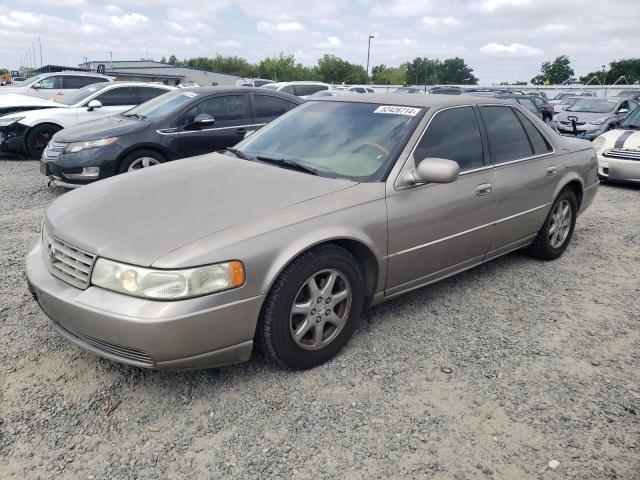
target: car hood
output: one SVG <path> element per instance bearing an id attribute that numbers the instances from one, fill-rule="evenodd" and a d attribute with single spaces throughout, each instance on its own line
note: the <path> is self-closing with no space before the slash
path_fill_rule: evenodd
<path id="1" fill-rule="evenodd" d="M 67 107 L 65 105 L 49 100 L 14 93 L 4 92 L 0 97 L 0 109 L 20 107 L 49 108 L 54 108 Z"/>
<path id="2" fill-rule="evenodd" d="M 63 195 L 50 206 L 45 217 L 46 228 L 55 236 L 77 247 L 102 257 L 137 265 L 150 266 L 156 259 L 197 240 L 240 224 L 254 222 L 275 211 L 357 185 L 347 180 L 325 178 L 215 153 L 172 162 L 151 168 L 100 181 Z"/>
<path id="3" fill-rule="evenodd" d="M 108 117 L 88 122 L 69 128 L 64 129 L 58 132 L 53 138 L 57 142 L 68 143 L 92 140 L 126 135 L 139 132 L 152 125 L 148 122 L 118 115 Z"/>
<path id="4" fill-rule="evenodd" d="M 611 117 L 615 115 L 614 113 L 610 112 L 601 113 L 581 112 L 575 112 L 564 110 L 556 115 L 556 120 L 561 121 L 569 121 L 568 118 L 569 116 L 573 116 L 577 117 L 577 122 L 589 122 L 593 120 L 600 119 L 604 117 Z"/>

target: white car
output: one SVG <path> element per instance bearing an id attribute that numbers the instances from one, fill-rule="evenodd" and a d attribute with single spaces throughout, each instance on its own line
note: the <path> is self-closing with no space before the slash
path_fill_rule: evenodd
<path id="1" fill-rule="evenodd" d="M 294 81 L 292 82 L 276 82 L 263 85 L 262 88 L 280 91 L 294 95 L 305 99 L 311 95 L 319 91 L 331 89 L 331 85 L 325 83 L 309 81 Z"/>
<path id="2" fill-rule="evenodd" d="M 0 94 L 17 94 L 51 100 L 57 100 L 67 93 L 80 89 L 88 85 L 103 82 L 112 82 L 114 78 L 104 75 L 85 72 L 78 72 L 70 71 L 68 72 L 61 72 L 41 74 L 30 78 L 13 86 L 0 88 Z"/>
<path id="3" fill-rule="evenodd" d="M 8 94 L 0 95 L 0 116 L 26 110 L 33 110 L 45 108 L 55 108 L 60 106 L 59 103 L 49 100 L 17 94 Z"/>
<path id="4" fill-rule="evenodd" d="M 366 93 L 375 93 L 375 91 L 373 88 L 365 86 L 361 86 L 353 85 L 355 86 L 351 86 L 345 91 L 350 92 L 363 94 Z"/>
<path id="5" fill-rule="evenodd" d="M 26 111 L 0 116 L 0 151 L 19 153 L 27 153 L 33 158 L 39 159 L 50 138 L 58 131 L 75 125 L 99 119 L 123 112 L 174 89 L 175 88 L 161 84 L 137 82 L 109 82 L 91 85 L 65 96 L 58 102 L 52 102 L 49 108 Z"/>
<path id="6" fill-rule="evenodd" d="M 597 156 L 599 177 L 604 180 L 640 183 L 640 106 L 630 113 L 618 128 L 609 131 L 596 138 L 593 143 Z"/>

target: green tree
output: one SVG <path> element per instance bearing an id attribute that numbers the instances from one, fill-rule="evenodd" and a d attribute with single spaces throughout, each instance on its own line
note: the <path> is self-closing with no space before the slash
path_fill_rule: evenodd
<path id="1" fill-rule="evenodd" d="M 318 60 L 317 73 L 322 81 L 329 83 L 338 83 L 361 84 L 366 82 L 366 71 L 361 65 L 353 64 L 334 55 L 326 54 Z"/>
<path id="2" fill-rule="evenodd" d="M 458 57 L 451 58 L 441 61 L 437 59 L 431 59 L 424 57 L 417 57 L 411 62 L 405 63 L 406 73 L 406 83 L 435 85 L 436 84 L 477 84 L 478 79 L 473 74 L 473 69 L 468 66 L 462 58 Z"/>
<path id="3" fill-rule="evenodd" d="M 542 64 L 540 74 L 530 80 L 534 85 L 553 84 L 555 85 L 567 82 L 569 83 L 575 81 L 574 75 L 574 71 L 571 67 L 569 58 L 565 54 L 557 57 L 551 62 L 547 61 Z"/>
<path id="4" fill-rule="evenodd" d="M 319 80 L 320 78 L 316 68 L 312 67 L 308 67 L 296 62 L 294 55 L 287 55 L 281 53 L 275 57 L 268 57 L 258 62 L 256 69 L 259 77 L 271 79 L 279 81 L 306 80 Z"/>
<path id="5" fill-rule="evenodd" d="M 190 58 L 183 63 L 189 66 L 245 77 L 254 77 L 256 74 L 255 66 L 250 64 L 246 59 L 236 56 L 224 56 L 216 53 L 216 56 L 211 58 L 207 57 Z"/>
<path id="6" fill-rule="evenodd" d="M 164 64 L 168 62 L 167 61 L 165 57 L 163 56 L 160 61 L 160 63 Z"/>
<path id="7" fill-rule="evenodd" d="M 609 71 L 599 71 L 591 72 L 579 78 L 581 82 L 586 83 L 590 81 L 593 77 L 597 77 L 598 81 L 594 80 L 591 83 L 611 84 L 615 82 L 623 76 L 628 83 L 632 84 L 636 82 L 640 82 L 640 58 L 632 58 L 616 61 L 612 61 L 609 65 Z"/>
<path id="8" fill-rule="evenodd" d="M 178 61 L 177 57 L 173 54 L 169 57 L 168 62 L 169 64 L 173 64 L 174 65 L 178 63 Z"/>
<path id="9" fill-rule="evenodd" d="M 371 78 L 372 83 L 382 85 L 392 85 L 405 84 L 407 76 L 406 63 L 398 67 L 388 67 L 383 64 L 382 65 L 374 66 L 371 71 Z"/>

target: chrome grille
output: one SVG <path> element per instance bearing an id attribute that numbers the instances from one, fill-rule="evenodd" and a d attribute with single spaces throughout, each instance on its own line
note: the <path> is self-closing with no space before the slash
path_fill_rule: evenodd
<path id="1" fill-rule="evenodd" d="M 91 270 L 96 256 L 85 252 L 65 242 L 59 240 L 48 233 L 46 229 L 43 229 L 43 238 L 47 265 L 50 272 L 58 278 L 80 289 L 85 289 L 89 286 Z"/>
<path id="2" fill-rule="evenodd" d="M 55 158 L 63 153 L 66 147 L 67 147 L 67 143 L 63 143 L 52 141 L 50 141 L 47 146 L 43 155 L 47 158 Z"/>
<path id="3" fill-rule="evenodd" d="M 637 150 L 627 149 L 611 149 L 611 150 L 604 152 L 603 155 L 605 157 L 617 158 L 631 160 L 640 160 L 640 150 L 636 149 Z"/>

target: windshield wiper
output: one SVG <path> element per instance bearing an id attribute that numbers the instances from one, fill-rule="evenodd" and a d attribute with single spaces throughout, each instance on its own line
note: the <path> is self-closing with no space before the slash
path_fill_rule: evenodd
<path id="1" fill-rule="evenodd" d="M 227 148 L 223 150 L 226 151 L 227 151 L 244 160 L 250 160 L 250 158 L 245 154 L 241 151 L 237 149 L 233 148 Z"/>
<path id="2" fill-rule="evenodd" d="M 272 158 L 260 156 L 257 156 L 256 159 L 263 162 L 281 166 L 287 168 L 296 170 L 314 175 L 318 175 L 319 171 L 311 167 L 306 166 L 291 160 L 283 158 Z"/>

